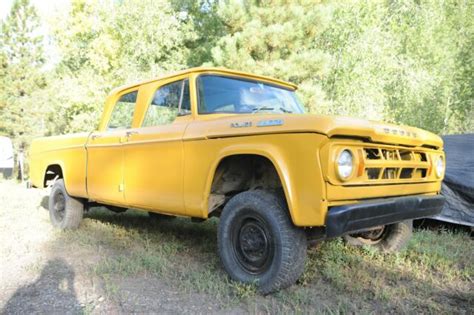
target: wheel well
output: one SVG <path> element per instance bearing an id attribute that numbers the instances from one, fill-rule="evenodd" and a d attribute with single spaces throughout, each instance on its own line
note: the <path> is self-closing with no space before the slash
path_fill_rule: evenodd
<path id="1" fill-rule="evenodd" d="M 243 191 L 258 189 L 273 190 L 282 190 L 282 184 L 278 174 L 273 164 L 268 158 L 258 155 L 243 154 L 245 155 L 237 155 L 229 156 L 221 160 L 215 171 L 208 202 L 208 212 L 210 213 L 216 210 L 221 210 L 227 201 L 234 195 Z M 217 214 L 221 211 L 216 211 Z"/>
<path id="2" fill-rule="evenodd" d="M 62 169 L 59 164 L 54 164 L 48 166 L 45 172 L 43 184 L 43 187 L 47 187 L 50 183 L 50 181 L 52 181 L 56 179 L 60 179 L 63 178 L 63 174 Z"/>

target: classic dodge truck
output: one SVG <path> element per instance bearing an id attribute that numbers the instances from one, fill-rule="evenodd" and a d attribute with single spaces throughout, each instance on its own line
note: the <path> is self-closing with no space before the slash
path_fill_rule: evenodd
<path id="1" fill-rule="evenodd" d="M 163 219 L 174 215 L 205 219 L 215 216 L 220 218 L 218 230 L 218 250 L 224 268 L 233 279 L 247 283 L 257 283 L 261 292 L 268 293 L 290 285 L 296 281 L 303 271 L 308 241 L 343 236 L 348 244 L 373 246 L 387 252 L 400 250 L 411 236 L 412 219 L 439 214 L 445 199 L 439 195 L 445 166 L 442 140 L 438 136 L 419 129 L 357 119 L 306 114 L 295 93 L 296 85 L 272 78 L 219 68 L 195 68 L 156 79 L 115 89 L 108 96 L 100 123 L 94 132 L 42 138 L 33 141 L 30 156 L 31 182 L 34 187 L 52 186 L 49 201 L 50 218 L 54 226 L 63 229 L 77 228 L 90 204 L 101 204 L 116 212 L 131 208 L 148 211 L 151 217 Z"/>

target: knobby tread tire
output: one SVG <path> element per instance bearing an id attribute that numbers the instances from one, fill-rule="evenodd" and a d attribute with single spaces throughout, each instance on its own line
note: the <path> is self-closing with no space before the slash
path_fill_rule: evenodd
<path id="1" fill-rule="evenodd" d="M 412 228 L 413 224 L 411 219 L 386 226 L 387 231 L 383 233 L 385 234 L 382 240 L 378 244 L 369 245 L 374 247 L 382 252 L 391 253 L 398 252 L 405 248 L 412 235 Z M 345 235 L 344 238 L 346 244 L 354 246 L 362 246 L 367 244 L 358 238 L 349 235 Z"/>
<path id="2" fill-rule="evenodd" d="M 380 250 L 387 253 L 398 252 L 405 248 L 412 235 L 412 228 L 413 224 L 411 220 L 407 221 L 403 221 L 392 225 L 389 227 L 391 228 L 390 232 L 382 242 L 380 242 Z"/>
<path id="3" fill-rule="evenodd" d="M 83 218 L 84 208 L 84 204 L 79 200 L 69 195 L 66 190 L 63 179 L 58 179 L 54 184 L 51 190 L 49 201 L 49 208 L 50 218 L 52 223 L 56 228 L 63 229 L 77 229 L 79 226 Z M 64 216 L 62 220 L 58 220 L 53 212 L 54 212 L 54 195 L 61 191 L 64 196 L 65 200 L 65 212 Z"/>
<path id="4" fill-rule="evenodd" d="M 285 201 L 279 194 L 261 190 L 255 190 L 240 193 L 232 198 L 226 205 L 221 216 L 218 231 L 218 251 L 224 268 L 233 280 L 245 283 L 257 283 L 260 293 L 267 294 L 288 287 L 296 282 L 304 270 L 307 247 L 307 239 L 303 229 L 295 227 L 292 222 Z M 252 275 L 242 268 L 233 254 L 232 243 L 229 236 L 231 226 L 234 220 L 245 209 L 254 211 L 264 219 L 275 236 L 275 255 L 268 270 L 260 275 Z"/>

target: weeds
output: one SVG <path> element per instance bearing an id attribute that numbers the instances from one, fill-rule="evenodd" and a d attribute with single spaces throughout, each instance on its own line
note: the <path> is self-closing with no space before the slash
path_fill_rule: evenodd
<path id="1" fill-rule="evenodd" d="M 107 298 L 122 299 L 123 284 L 129 279 L 158 282 L 184 294 L 199 294 L 212 300 L 223 310 L 237 307 L 251 313 L 273 314 L 278 313 L 307 313 L 342 314 L 354 312 L 374 313 L 462 313 L 474 308 L 474 257 L 473 242 L 468 234 L 462 232 L 417 230 L 407 248 L 398 254 L 384 255 L 368 247 L 348 247 L 339 239 L 323 242 L 316 247 L 309 249 L 305 271 L 296 285 L 271 295 L 263 296 L 257 293 L 256 285 L 245 285 L 231 281 L 222 268 L 217 254 L 216 235 L 218 221 L 214 219 L 197 225 L 184 218 L 168 221 L 150 221 L 147 213 L 130 210 L 122 214 L 114 214 L 102 208 L 93 209 L 86 217 L 77 231 L 56 231 L 51 228 L 47 212 L 39 208 L 42 196 L 33 190 L 26 191 L 11 183 L 0 182 L 0 231 L 2 238 L 1 250 L 5 261 L 11 261 L 20 255 L 27 255 L 38 248 L 35 242 L 41 242 L 49 252 L 70 256 L 70 261 L 84 261 L 89 277 L 100 279 Z M 41 268 L 41 260 L 22 268 L 27 272 L 36 274 Z M 88 302 L 85 313 L 96 311 Z M 144 283 L 143 291 L 151 290 Z"/>
<path id="2" fill-rule="evenodd" d="M 397 254 L 383 254 L 370 247 L 348 247 L 340 239 L 324 242 L 316 248 L 309 250 L 305 271 L 297 285 L 265 298 L 258 295 L 255 285 L 245 285 L 230 281 L 220 267 L 215 244 L 216 220 L 196 225 L 183 218 L 167 222 L 150 223 L 145 214 L 135 211 L 117 217 L 100 209 L 89 214 L 83 232 L 77 231 L 67 237 L 69 242 L 76 240 L 84 246 L 103 246 L 118 252 L 114 255 L 103 258 L 93 271 L 98 276 L 118 275 L 125 277 L 140 275 L 157 276 L 188 293 L 196 292 L 211 295 L 226 305 L 244 304 L 249 312 L 256 310 L 263 313 L 286 312 L 303 313 L 316 307 L 318 312 L 332 314 L 346 313 L 355 307 L 370 310 L 370 300 L 385 304 L 383 309 L 414 310 L 425 312 L 445 312 L 449 310 L 444 293 L 447 287 L 453 292 L 470 301 L 469 291 L 472 287 L 473 267 L 472 251 L 463 250 L 459 244 L 468 244 L 472 242 L 468 235 L 443 231 L 439 233 L 421 230 L 415 233 L 407 249 Z M 338 299 L 327 299 L 328 292 L 339 295 Z M 321 304 L 315 303 L 315 291 L 317 299 Z"/>

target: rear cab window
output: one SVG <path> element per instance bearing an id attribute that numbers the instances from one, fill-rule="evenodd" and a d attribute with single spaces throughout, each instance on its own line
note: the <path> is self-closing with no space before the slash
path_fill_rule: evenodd
<path id="1" fill-rule="evenodd" d="M 146 127 L 166 125 L 173 123 L 177 117 L 191 114 L 190 93 L 188 78 L 183 80 L 177 81 L 160 86 L 154 93 L 145 115 L 142 125 L 142 127 Z"/>
<path id="2" fill-rule="evenodd" d="M 107 126 L 107 130 L 118 130 L 127 129 L 131 128 L 138 94 L 138 91 L 133 91 L 122 95 L 115 104 Z"/>

